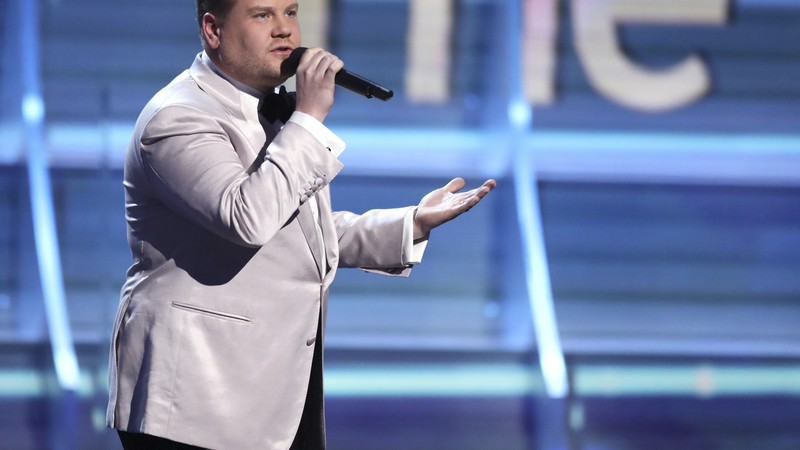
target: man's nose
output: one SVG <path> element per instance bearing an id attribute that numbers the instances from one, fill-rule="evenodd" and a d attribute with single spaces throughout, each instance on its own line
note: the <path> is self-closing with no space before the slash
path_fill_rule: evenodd
<path id="1" fill-rule="evenodd" d="M 275 26 L 272 33 L 274 37 L 285 38 L 291 36 L 292 30 L 288 19 L 282 17 L 277 19 Z"/>

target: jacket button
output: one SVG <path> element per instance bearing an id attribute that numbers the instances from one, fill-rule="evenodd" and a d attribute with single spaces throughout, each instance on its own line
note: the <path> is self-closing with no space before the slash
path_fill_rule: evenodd
<path id="1" fill-rule="evenodd" d="M 309 346 L 315 345 L 314 344 L 317 338 L 311 338 L 306 341 L 306 345 Z"/>
<path id="2" fill-rule="evenodd" d="M 315 181 L 316 186 L 322 186 L 324 183 L 324 179 L 322 178 L 317 178 Z"/>
<path id="3" fill-rule="evenodd" d="M 309 196 L 304 194 L 305 195 L 301 195 L 300 200 L 301 204 L 302 203 L 306 202 L 309 198 Z"/>

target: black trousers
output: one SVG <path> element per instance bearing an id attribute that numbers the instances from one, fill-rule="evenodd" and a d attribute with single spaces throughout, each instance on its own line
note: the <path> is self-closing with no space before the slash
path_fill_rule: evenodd
<path id="1" fill-rule="evenodd" d="M 322 363 L 322 352 L 323 342 L 321 336 L 321 318 L 318 327 L 308 390 L 300 424 L 290 450 L 324 450 L 326 445 L 325 432 Z"/>
<path id="2" fill-rule="evenodd" d="M 325 425 L 323 409 L 322 345 L 320 323 L 317 333 L 309 384 L 301 421 L 293 442 L 289 450 L 325 450 Z M 159 437 L 138 433 L 118 431 L 124 450 L 208 450 L 203 448 L 173 441 Z"/>
<path id="3" fill-rule="evenodd" d="M 150 435 L 138 433 L 131 433 L 123 431 L 118 431 L 119 436 L 124 450 L 207 450 L 200 447 L 189 445 Z"/>

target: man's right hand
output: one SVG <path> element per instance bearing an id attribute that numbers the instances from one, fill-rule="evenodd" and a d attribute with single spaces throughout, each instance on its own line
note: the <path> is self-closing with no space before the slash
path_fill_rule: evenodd
<path id="1" fill-rule="evenodd" d="M 297 101 L 296 110 L 307 114 L 323 122 L 329 113 L 333 103 L 335 86 L 334 81 L 336 73 L 343 68 L 344 64 L 338 57 L 320 48 L 310 48 L 303 53 L 298 65 L 296 76 Z"/>

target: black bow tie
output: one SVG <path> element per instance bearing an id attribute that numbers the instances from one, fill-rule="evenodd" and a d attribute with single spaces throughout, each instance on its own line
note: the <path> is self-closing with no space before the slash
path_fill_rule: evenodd
<path id="1" fill-rule="evenodd" d="M 263 99 L 260 108 L 260 112 L 269 123 L 273 124 L 275 120 L 279 120 L 284 123 L 287 123 L 296 106 L 296 92 L 289 93 L 284 86 L 281 86 L 279 93 L 270 93 Z"/>

